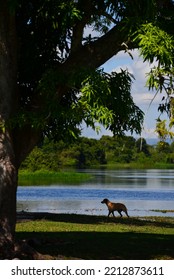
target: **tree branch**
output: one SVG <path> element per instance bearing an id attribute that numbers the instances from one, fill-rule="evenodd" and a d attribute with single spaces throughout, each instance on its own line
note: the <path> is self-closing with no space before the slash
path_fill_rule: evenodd
<path id="1" fill-rule="evenodd" d="M 68 68 L 68 73 L 76 69 L 83 68 L 89 68 L 94 69 L 99 67 L 102 65 L 113 56 L 117 54 L 120 50 L 125 50 L 125 44 L 130 49 L 132 49 L 136 47 L 130 40 L 127 35 L 127 33 L 123 31 L 123 27 L 124 27 L 123 23 L 120 22 L 107 33 L 95 41 L 80 47 L 77 51 L 70 55 L 68 59 L 66 61 L 61 67 L 67 71 Z"/>
<path id="2" fill-rule="evenodd" d="M 73 53 L 82 46 L 82 42 L 84 29 L 86 25 L 90 20 L 93 10 L 93 8 L 91 0 L 88 0 L 84 1 L 78 1 L 77 6 L 77 10 L 78 8 L 81 12 L 82 10 L 82 16 L 81 20 L 77 20 L 77 21 L 74 26 L 72 32 L 71 50 L 71 53 Z"/>
<path id="3" fill-rule="evenodd" d="M 71 50 L 71 53 L 73 53 L 77 51 L 82 45 L 83 34 L 84 28 L 86 24 L 85 21 L 84 22 L 80 22 L 80 23 L 75 25 L 72 32 Z"/>

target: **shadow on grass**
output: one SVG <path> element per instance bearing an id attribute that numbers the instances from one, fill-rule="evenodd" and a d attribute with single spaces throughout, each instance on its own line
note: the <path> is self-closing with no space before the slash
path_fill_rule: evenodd
<path id="1" fill-rule="evenodd" d="M 25 239 L 29 241 L 31 246 L 34 246 L 36 250 L 45 255 L 49 255 L 56 259 L 116 259 L 126 260 L 147 259 L 174 259 L 174 239 L 172 234 L 165 234 L 129 232 L 101 232 L 93 231 L 85 232 L 87 231 L 51 232 L 39 232 L 16 232 L 16 239 Z M 155 217 L 139 218 L 109 218 L 101 216 L 95 216 L 68 214 L 31 213 L 27 213 L 27 215 L 22 214 L 18 216 L 19 220 L 38 220 L 43 219 L 52 221 L 83 224 L 103 224 L 107 226 L 108 222 L 110 223 L 128 225 L 144 226 L 149 225 L 160 227 L 168 227 L 172 228 L 174 224 L 174 218 L 161 218 L 155 219 Z"/>
<path id="2" fill-rule="evenodd" d="M 34 244 L 34 248 L 40 253 L 45 255 L 49 255 L 55 259 L 60 259 L 60 255 L 62 259 L 109 259 L 133 260 L 154 259 L 174 259 L 174 239 L 172 235 L 144 234 L 128 232 L 124 233 L 100 232 L 56 232 L 52 233 L 48 232 L 33 233 L 21 232 L 15 236 L 20 239 L 25 238 L 31 241 L 32 243 L 33 237 L 37 240 L 37 244 Z"/>
<path id="3" fill-rule="evenodd" d="M 92 215 L 68 214 L 59 214 L 49 213 L 27 212 L 23 212 L 23 211 L 17 214 L 18 221 L 23 220 L 37 220 L 44 219 L 52 221 L 63 222 L 71 223 L 86 224 L 96 224 L 107 223 L 124 224 L 140 226 L 152 225 L 158 227 L 174 227 L 174 220 L 173 218 L 157 217 L 159 218 L 153 217 L 129 217 L 131 218 L 123 217 L 125 218 L 116 217 L 98 216 Z"/>

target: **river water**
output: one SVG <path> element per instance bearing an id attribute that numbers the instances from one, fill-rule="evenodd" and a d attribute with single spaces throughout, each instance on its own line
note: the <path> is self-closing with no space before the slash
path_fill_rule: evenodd
<path id="1" fill-rule="evenodd" d="M 150 169 L 146 170 L 109 170 L 89 169 L 87 170 L 82 170 L 79 172 L 86 172 L 93 175 L 93 179 L 79 185 L 61 184 L 46 186 L 38 186 L 18 187 L 17 198 L 17 211 L 64 213 L 86 214 L 95 215 L 107 215 L 108 211 L 105 205 L 101 204 L 101 200 L 107 198 L 114 202 L 121 202 L 127 205 L 129 216 L 170 216 L 174 217 L 174 212 L 168 212 L 164 213 L 155 211 L 156 210 L 174 210 L 174 170 L 155 170 Z"/>

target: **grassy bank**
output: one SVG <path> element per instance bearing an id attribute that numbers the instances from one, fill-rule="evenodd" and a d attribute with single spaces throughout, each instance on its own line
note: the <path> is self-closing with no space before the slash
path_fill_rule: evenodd
<path id="1" fill-rule="evenodd" d="M 63 171 L 57 172 L 45 170 L 40 170 L 33 172 L 26 170 L 20 170 L 19 173 L 19 185 L 21 186 L 36 185 L 47 185 L 59 183 L 72 184 L 79 184 L 89 180 L 92 179 L 92 175 L 90 174 L 79 172 L 71 171 Z M 170 164 L 164 164 L 160 163 L 156 164 L 138 163 L 114 163 L 113 164 L 103 165 L 99 167 L 112 170 L 121 169 L 170 169 L 174 168 L 174 165 Z M 98 167 L 92 167 L 95 168 L 100 168 Z"/>
<path id="2" fill-rule="evenodd" d="M 174 259 L 174 218 L 165 217 L 127 218 L 109 218 L 101 216 L 76 215 L 60 214 L 37 214 L 36 217 L 33 213 L 30 221 L 20 222 L 17 223 L 17 239 L 33 239 L 36 241 L 35 248 L 41 253 L 47 256 L 48 259 L 102 259 Z"/>
<path id="3" fill-rule="evenodd" d="M 87 181 L 91 179 L 93 177 L 89 174 L 83 173 L 70 171 L 68 172 L 64 172 L 60 171 L 60 172 L 49 171 L 43 170 L 45 171 L 34 171 L 36 172 L 25 171 L 21 170 L 19 173 L 19 184 L 20 186 L 37 185 L 47 185 L 59 183 L 74 184 L 79 184 L 85 181 Z"/>
<path id="4" fill-rule="evenodd" d="M 163 163 L 143 162 L 131 162 L 129 163 L 110 163 L 106 165 L 105 166 L 106 169 L 138 169 L 174 169 L 174 165 L 172 164 Z"/>

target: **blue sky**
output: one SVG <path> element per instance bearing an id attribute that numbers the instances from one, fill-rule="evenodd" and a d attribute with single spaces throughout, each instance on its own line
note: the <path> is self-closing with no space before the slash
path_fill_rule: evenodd
<path id="1" fill-rule="evenodd" d="M 133 61 L 128 53 L 122 52 L 113 57 L 103 65 L 105 72 L 110 72 L 115 70 L 119 71 L 120 68 L 129 70 L 129 72 L 133 74 L 135 78 L 132 88 L 132 95 L 135 103 L 142 109 L 145 114 L 144 124 L 142 132 L 141 137 L 148 138 L 156 138 L 157 136 L 155 132 L 155 126 L 156 120 L 159 115 L 158 109 L 158 105 L 162 98 L 162 95 L 160 94 L 157 95 L 151 105 L 151 101 L 156 93 L 154 92 L 150 92 L 146 86 L 145 88 L 146 80 L 146 75 L 149 71 L 151 67 L 147 62 L 143 62 L 143 60 L 140 56 L 138 50 L 130 51 L 133 56 Z M 107 131 L 103 128 L 101 128 L 101 133 L 97 134 L 96 132 L 89 128 L 84 128 L 82 135 L 86 137 L 93 138 L 99 138 L 103 135 L 112 135 L 111 131 Z M 135 137 L 140 137 L 140 135 L 132 135 Z"/>

